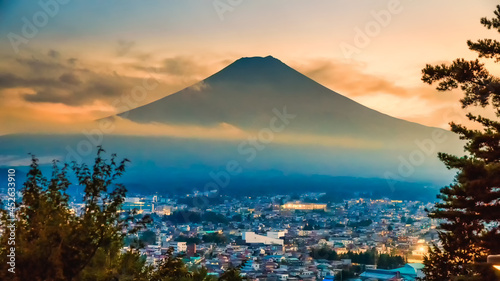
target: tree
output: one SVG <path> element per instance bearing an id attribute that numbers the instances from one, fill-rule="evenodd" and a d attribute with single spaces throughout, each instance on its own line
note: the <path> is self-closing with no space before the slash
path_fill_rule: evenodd
<path id="1" fill-rule="evenodd" d="M 169 248 L 165 259 L 163 259 L 155 270 L 151 270 L 148 277 L 148 280 L 153 281 L 168 281 L 189 280 L 191 275 L 180 258 L 175 256 L 173 252 L 174 252 L 174 248 Z"/>
<path id="2" fill-rule="evenodd" d="M 334 260 L 338 260 L 339 258 L 336 252 L 333 248 L 327 247 L 329 246 L 324 245 L 324 246 L 317 248 L 312 248 L 310 254 L 310 256 L 314 259 L 319 259 Z"/>
<path id="3" fill-rule="evenodd" d="M 7 271 L 7 247 L 8 235 L 4 234 L 0 238 L 0 280 L 108 280 L 112 277 L 127 280 L 127 275 L 136 276 L 138 281 L 144 273 L 144 265 L 136 254 L 131 253 L 121 256 L 119 252 L 123 242 L 123 237 L 131 218 L 118 212 L 125 197 L 126 187 L 116 182 L 125 170 L 126 158 L 118 162 L 114 154 L 109 161 L 102 158 L 104 151 L 100 146 L 94 164 L 91 168 L 84 164 L 71 163 L 59 167 L 57 161 L 53 162 L 51 179 L 45 178 L 40 170 L 38 159 L 33 156 L 27 179 L 22 188 L 22 199 L 13 212 L 17 220 L 15 232 L 16 270 L 15 275 Z M 67 176 L 70 171 L 74 172 L 78 185 L 84 187 L 83 207 L 75 212 L 69 206 L 69 195 L 65 192 L 71 184 Z M 7 214 L 3 210 L 0 224 L 4 227 L 9 223 Z M 133 261 L 138 266 L 130 266 Z"/>
<path id="4" fill-rule="evenodd" d="M 118 162 L 114 153 L 109 160 L 103 158 L 104 150 L 99 146 L 97 156 L 92 167 L 82 164 L 66 164 L 61 168 L 55 160 L 52 166 L 52 176 L 49 180 L 44 177 L 39 167 L 39 160 L 33 156 L 31 166 L 22 190 L 23 197 L 12 212 L 16 216 L 15 243 L 15 275 L 8 271 L 7 257 L 9 232 L 4 232 L 0 237 L 0 280 L 22 281 L 26 280 L 45 281 L 73 280 L 78 281 L 106 281 L 110 280 L 137 281 L 214 281 L 214 277 L 208 275 L 206 268 L 201 268 L 190 271 L 179 257 L 174 256 L 173 249 L 168 249 L 166 258 L 160 262 L 158 266 L 147 266 L 143 257 L 134 249 L 122 253 L 125 237 L 136 233 L 152 221 L 149 216 L 137 217 L 135 212 L 124 213 L 120 210 L 126 194 L 126 187 L 116 182 L 123 174 L 128 160 L 124 159 Z M 77 184 L 84 187 L 83 207 L 77 210 L 71 210 L 69 202 L 69 196 L 65 191 L 71 185 L 68 174 L 70 170 L 74 172 Z M 223 280 L 243 280 L 239 276 L 239 269 L 229 269 Z M 0 224 L 4 230 L 10 216 L 4 209 L 0 209 Z M 154 239 L 155 233 L 148 230 L 142 233 L 142 238 L 151 243 Z"/>
<path id="5" fill-rule="evenodd" d="M 150 230 L 145 230 L 147 231 L 142 232 L 140 236 L 141 242 L 142 240 L 145 244 L 146 245 L 152 245 L 156 244 L 157 240 L 156 239 L 156 234 L 155 232 Z"/>
<path id="6" fill-rule="evenodd" d="M 439 157 L 449 169 L 458 169 L 454 183 L 441 189 L 437 198 L 441 199 L 429 213 L 429 217 L 444 220 L 440 225 L 440 245 L 431 246 L 429 255 L 424 259 L 426 280 L 454 280 L 458 278 L 465 280 L 497 280 L 491 268 L 480 264 L 486 261 L 487 254 L 500 253 L 500 121 L 468 112 L 467 119 L 480 125 L 481 129 L 470 129 L 463 125 L 451 123 L 451 130 L 459 135 L 461 139 L 466 140 L 465 151 L 469 154 L 461 157 L 440 153 Z M 500 117 L 500 79 L 490 74 L 481 59 L 493 59 L 496 63 L 500 62 L 500 42 L 493 39 L 483 39 L 475 42 L 467 41 L 470 50 L 477 52 L 479 58 L 474 60 L 457 59 L 450 64 L 428 65 L 422 70 L 422 80 L 429 84 L 438 83 L 437 90 L 446 91 L 460 88 L 464 94 L 461 103 L 463 108 L 484 108 L 493 109 L 497 118 Z M 500 33 L 500 6 L 497 6 L 494 19 L 482 18 L 481 24 Z"/>
<path id="7" fill-rule="evenodd" d="M 242 281 L 243 279 L 240 274 L 240 269 L 243 265 L 243 262 L 240 266 L 236 267 L 230 267 L 225 271 L 223 273 L 218 280 L 221 281 Z"/>
<path id="8" fill-rule="evenodd" d="M 384 254 L 380 254 L 378 258 L 377 264 L 377 268 L 384 269 L 393 269 L 404 265 L 405 263 L 404 258 L 401 256 Z"/>
<path id="9" fill-rule="evenodd" d="M 222 234 L 218 233 L 210 233 L 202 236 L 202 238 L 203 242 L 207 243 L 211 243 L 222 244 L 229 242 L 228 241 L 227 237 Z"/>

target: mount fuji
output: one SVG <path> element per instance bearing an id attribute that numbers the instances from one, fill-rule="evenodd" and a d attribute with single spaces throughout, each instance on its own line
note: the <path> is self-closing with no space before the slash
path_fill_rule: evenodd
<path id="1" fill-rule="evenodd" d="M 216 186 L 228 191 L 235 190 L 251 192 L 276 190 L 289 191 L 299 189 L 346 192 L 366 192 L 407 196 L 421 195 L 423 190 L 429 193 L 437 192 L 437 188 L 450 182 L 453 176 L 436 157 L 438 152 L 460 153 L 463 145 L 454 134 L 448 131 L 398 119 L 371 109 L 325 87 L 271 56 L 241 58 L 211 76 L 196 84 L 153 102 L 103 119 L 108 120 L 124 119 L 142 126 L 157 124 L 203 128 L 217 128 L 223 125 L 232 128 L 246 136 L 240 139 L 175 137 L 171 136 L 156 136 L 104 135 L 102 144 L 109 151 L 132 160 L 125 181 L 133 191 L 174 191 L 206 190 Z M 0 137 L 0 156 L 34 153 L 38 156 L 58 155 L 67 160 L 69 146 L 74 146 L 83 137 L 76 135 L 10 135 Z M 92 154 L 82 160 L 91 160 Z"/>

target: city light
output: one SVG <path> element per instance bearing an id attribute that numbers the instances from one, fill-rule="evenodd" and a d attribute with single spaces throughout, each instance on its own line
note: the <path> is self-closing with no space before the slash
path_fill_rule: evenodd
<path id="1" fill-rule="evenodd" d="M 487 262 L 488 264 L 492 264 L 495 269 L 500 270 L 500 255 L 489 255 L 487 258 Z"/>

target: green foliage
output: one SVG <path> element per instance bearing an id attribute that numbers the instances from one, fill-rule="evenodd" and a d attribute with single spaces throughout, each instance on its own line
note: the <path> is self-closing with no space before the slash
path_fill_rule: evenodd
<path id="1" fill-rule="evenodd" d="M 122 230 L 126 229 L 131 217 L 120 217 L 119 209 L 124 200 L 126 190 L 124 186 L 115 182 L 124 172 L 127 159 L 117 162 L 114 154 L 109 161 L 102 158 L 104 151 L 100 146 L 93 167 L 82 164 L 73 163 L 59 168 L 57 161 L 53 162 L 53 171 L 50 180 L 44 177 L 39 167 L 38 159 L 33 156 L 31 166 L 22 190 L 23 197 L 15 213 L 18 220 L 16 224 L 16 277 L 7 276 L 6 249 L 7 235 L 0 237 L 0 280 L 81 280 L 90 275 L 106 276 L 111 272 L 120 272 L 123 264 L 117 257 L 123 236 Z M 70 210 L 66 190 L 71 184 L 67 177 L 70 170 L 74 173 L 78 184 L 84 188 L 84 206 L 76 214 Z M 1 222 L 3 226 L 7 224 L 5 213 Z M 93 280 L 101 280 L 97 277 Z"/>
<path id="2" fill-rule="evenodd" d="M 500 209 L 498 203 L 500 196 L 500 121 L 470 113 L 466 115 L 469 120 L 479 124 L 483 129 L 469 129 L 463 125 L 451 123 L 451 129 L 467 142 L 465 149 L 468 155 L 461 157 L 440 153 L 439 157 L 449 169 L 456 169 L 458 172 L 454 183 L 442 189 L 438 198 L 442 200 L 436 204 L 434 209 L 429 213 L 429 217 L 444 220 L 440 225 L 440 246 L 433 245 L 424 262 L 426 266 L 424 270 L 427 280 L 449 280 L 456 278 L 467 280 L 498 280 L 493 275 L 491 267 L 476 266 L 485 261 L 487 255 L 500 253 Z M 473 106 L 491 109 L 495 111 L 497 118 L 500 117 L 500 80 L 489 73 L 484 64 L 479 59 L 468 61 L 464 59 L 458 59 L 448 65 L 444 64 L 434 66 L 428 65 L 423 69 L 422 81 L 429 84 L 437 83 L 439 92 L 460 88 L 465 95 L 461 100 L 463 109 Z M 500 44 L 497 40 L 483 39 L 475 42 L 467 41 L 470 50 L 477 52 L 479 58 L 494 59 L 498 64 L 500 56 Z M 488 29 L 493 28 L 500 32 L 500 6 L 497 6 L 494 19 L 482 18 L 481 23 Z"/>
<path id="3" fill-rule="evenodd" d="M 403 257 L 401 256 L 397 256 L 385 254 L 381 254 L 378 256 L 377 267 L 377 268 L 384 269 L 392 269 L 404 266 L 405 265 L 405 261 Z"/>
<path id="4" fill-rule="evenodd" d="M 167 220 L 175 224 L 197 223 L 201 223 L 202 219 L 201 218 L 201 214 L 197 212 L 187 211 L 176 211 L 171 214 L 171 215 L 166 217 Z"/>
<path id="5" fill-rule="evenodd" d="M 367 251 L 363 253 L 354 253 L 350 251 L 344 254 L 340 255 L 340 259 L 350 259 L 354 263 L 365 264 L 369 264 L 371 265 L 376 264 L 377 256 L 377 252 L 375 248 L 373 248 L 369 251 Z"/>
<path id="6" fill-rule="evenodd" d="M 221 281 L 239 281 L 243 280 L 240 274 L 240 267 L 230 267 L 222 274 L 218 280 Z"/>
<path id="7" fill-rule="evenodd" d="M 369 226 L 374 222 L 370 219 L 366 220 L 364 220 L 357 222 L 349 222 L 348 225 L 350 227 L 367 227 Z"/>
<path id="8" fill-rule="evenodd" d="M 152 245 L 156 244 L 156 233 L 150 230 L 146 230 L 140 234 L 140 238 L 142 242 L 146 245 Z"/>
<path id="9" fill-rule="evenodd" d="M 133 237 L 152 220 L 147 216 L 138 217 L 134 212 L 126 213 L 121 212 L 120 208 L 125 199 L 126 187 L 116 182 L 125 170 L 126 159 L 116 162 L 116 155 L 112 155 L 110 160 L 103 159 L 104 150 L 99 146 L 96 159 L 92 167 L 82 164 L 73 163 L 59 167 L 57 161 L 53 162 L 51 179 L 46 179 L 41 172 L 38 159 L 33 156 L 30 170 L 22 190 L 22 201 L 18 203 L 14 212 L 17 219 L 15 232 L 16 236 L 15 245 L 16 261 L 15 274 L 8 272 L 7 255 L 8 235 L 4 234 L 0 237 L 0 280 L 22 281 L 26 280 L 45 281 L 106 281 L 110 280 L 139 281 L 207 281 L 214 280 L 203 267 L 190 272 L 179 258 L 173 256 L 173 250 L 169 249 L 166 259 L 157 266 L 147 266 L 144 257 L 133 249 L 122 253 L 123 241 L 126 236 Z M 68 174 L 72 170 L 78 183 L 84 189 L 83 207 L 75 212 L 70 209 L 67 188 L 71 185 Z M 141 235 L 146 242 L 152 242 L 156 236 L 153 231 L 145 231 Z M 7 211 L 1 210 L 0 222 L 3 228 L 9 223 Z"/>
<path id="10" fill-rule="evenodd" d="M 310 254 L 310 256 L 314 259 L 319 259 L 334 260 L 338 260 L 338 255 L 335 250 L 327 246 L 322 246 L 324 247 L 316 248 L 312 248 Z"/>
<path id="11" fill-rule="evenodd" d="M 215 223 L 216 224 L 221 223 L 226 224 L 228 223 L 228 219 L 224 215 L 213 212 L 205 212 L 202 216 L 202 221 L 207 222 Z"/>
<path id="12" fill-rule="evenodd" d="M 243 216 L 241 214 L 237 214 L 233 216 L 232 216 L 231 220 L 237 222 L 242 222 L 243 220 Z"/>
<path id="13" fill-rule="evenodd" d="M 210 233 L 209 234 L 205 234 L 202 238 L 203 242 L 208 243 L 210 243 L 223 244 L 228 242 L 227 236 L 226 238 L 223 234 L 215 233 Z"/>
<path id="14" fill-rule="evenodd" d="M 184 235 L 179 235 L 175 240 L 175 241 L 182 242 L 187 242 L 187 244 L 199 244 L 203 241 L 200 238 L 196 237 L 188 237 Z"/>

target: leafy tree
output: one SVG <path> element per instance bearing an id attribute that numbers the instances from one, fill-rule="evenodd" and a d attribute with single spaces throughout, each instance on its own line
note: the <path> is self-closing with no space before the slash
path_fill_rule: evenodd
<path id="1" fill-rule="evenodd" d="M 153 281 L 172 281 L 189 280 L 191 274 L 186 267 L 183 262 L 181 258 L 174 256 L 174 248 L 169 248 L 165 259 L 163 259 L 157 267 L 149 273 L 148 280 Z"/>
<path id="2" fill-rule="evenodd" d="M 156 244 L 156 233 L 150 230 L 145 230 L 147 231 L 142 232 L 140 236 L 141 241 L 143 241 L 145 245 L 152 245 Z"/>
<path id="3" fill-rule="evenodd" d="M 108 160 L 101 158 L 104 151 L 100 146 L 94 164 L 91 168 L 84 164 L 66 164 L 61 167 L 54 160 L 51 179 L 44 178 L 39 166 L 39 160 L 33 156 L 31 166 L 22 189 L 22 198 L 14 212 L 17 219 L 15 232 L 16 270 L 15 274 L 8 272 L 7 256 L 8 234 L 0 236 L 0 280 L 106 280 L 112 276 L 119 276 L 124 280 L 129 276 L 142 276 L 144 267 L 137 255 L 130 253 L 121 257 L 119 253 L 125 233 L 123 231 L 128 228 L 131 218 L 118 212 L 125 198 L 126 189 L 123 185 L 116 183 L 125 170 L 126 159 L 117 162 L 115 154 Z M 71 184 L 68 178 L 69 171 L 73 171 L 77 180 L 77 184 L 84 187 L 83 207 L 75 212 L 69 207 L 69 197 L 66 191 Z M 9 224 L 7 213 L 3 211 L 1 221 L 2 228 Z M 136 266 L 129 266 L 132 261 L 137 262 Z M 147 223 L 147 218 L 142 223 Z"/>
<path id="4" fill-rule="evenodd" d="M 372 248 L 372 249 L 363 253 L 354 253 L 350 251 L 344 254 L 340 255 L 340 259 L 350 259 L 354 263 L 365 264 L 369 264 L 371 265 L 376 264 L 377 254 L 376 248 Z"/>
<path id="5" fill-rule="evenodd" d="M 199 269 L 194 271 L 191 279 L 194 281 L 215 281 L 216 279 L 215 277 L 211 276 L 209 276 L 206 267 L 202 267 Z"/>
<path id="6" fill-rule="evenodd" d="M 200 238 L 196 237 L 190 237 L 183 235 L 179 235 L 175 240 L 175 241 L 182 242 L 187 242 L 187 244 L 199 244 L 203 241 Z"/>
<path id="7" fill-rule="evenodd" d="M 227 236 L 226 238 L 223 234 L 217 233 L 210 233 L 202 236 L 202 238 L 203 242 L 208 243 L 210 243 L 223 244 L 228 242 Z"/>
<path id="8" fill-rule="evenodd" d="M 314 259 L 318 259 L 335 260 L 339 260 L 338 255 L 335 250 L 325 245 L 325 246 L 317 248 L 312 248 L 310 254 L 310 256 Z"/>
<path id="9" fill-rule="evenodd" d="M 135 212 L 123 213 L 121 207 L 125 198 L 126 188 L 117 182 L 125 170 L 127 158 L 118 162 L 114 153 L 109 160 L 103 158 L 104 150 L 99 146 L 97 156 L 92 167 L 82 164 L 73 163 L 59 167 L 57 160 L 53 162 L 51 179 L 46 179 L 41 172 L 38 159 L 33 156 L 30 170 L 22 190 L 23 197 L 12 212 L 16 218 L 15 240 L 16 266 L 14 275 L 8 271 L 7 257 L 9 232 L 2 233 L 0 237 L 0 280 L 22 281 L 26 280 L 45 281 L 73 280 L 78 281 L 106 281 L 110 280 L 137 281 L 215 281 L 214 277 L 209 276 L 206 267 L 189 271 L 181 259 L 173 255 L 173 249 L 168 250 L 166 258 L 160 262 L 158 266 L 147 266 L 144 258 L 134 249 L 121 253 L 126 236 L 136 236 L 139 230 L 152 221 L 148 216 L 138 217 Z M 68 175 L 70 171 L 74 172 L 77 184 L 84 187 L 83 207 L 77 210 L 71 210 L 69 203 L 69 195 L 65 192 L 71 184 Z M 225 280 L 243 280 L 239 276 L 239 269 L 231 269 L 223 274 Z M 2 208 L 0 214 L 0 223 L 3 230 L 9 222 L 10 215 Z M 145 231 L 141 237 L 146 240 L 152 240 L 155 232 Z"/>
<path id="10" fill-rule="evenodd" d="M 237 215 L 232 216 L 231 220 L 237 222 L 242 222 L 243 218 L 244 217 L 240 214 L 235 214 Z"/>
<path id="11" fill-rule="evenodd" d="M 368 220 L 364 220 L 357 222 L 350 222 L 349 221 L 348 226 L 353 227 L 367 227 L 369 226 L 374 222 L 370 219 L 366 219 Z"/>
<path id="12" fill-rule="evenodd" d="M 470 129 L 463 125 L 451 123 L 451 130 L 459 135 L 461 139 L 466 140 L 465 151 L 469 154 L 461 157 L 440 153 L 439 157 L 449 169 L 458 169 L 454 183 L 441 189 L 437 198 L 441 199 L 429 213 L 429 217 L 444 220 L 440 225 L 440 245 L 433 245 L 424 262 L 426 266 L 424 270 L 427 280 L 450 280 L 457 278 L 472 280 L 498 280 L 490 267 L 477 265 L 486 260 L 486 255 L 500 253 L 500 145 L 500 124 L 498 120 L 468 113 L 466 118 L 480 125 L 482 129 Z M 423 69 L 422 81 L 429 84 L 438 83 L 437 90 L 444 91 L 460 88 L 464 94 L 461 103 L 463 108 L 475 107 L 493 109 L 497 117 L 500 117 L 500 79 L 489 73 L 484 64 L 478 59 L 472 60 L 458 59 L 449 64 L 443 64 L 434 66 L 428 65 Z M 480 59 L 493 59 L 496 63 L 500 62 L 500 42 L 494 39 L 483 39 L 475 42 L 467 41 L 470 50 L 475 51 Z M 500 33 L 500 6 L 497 6 L 494 19 L 482 18 L 481 24 Z"/>
<path id="13" fill-rule="evenodd" d="M 205 212 L 202 217 L 202 221 L 214 223 L 221 223 L 226 224 L 228 223 L 228 219 L 224 215 L 213 212 Z"/>
<path id="14" fill-rule="evenodd" d="M 401 256 L 384 254 L 380 254 L 378 258 L 377 264 L 377 268 L 386 269 L 392 269 L 403 266 L 405 262 L 404 258 Z"/>
<path id="15" fill-rule="evenodd" d="M 191 222 L 192 223 L 199 223 L 202 221 L 201 214 L 197 212 L 189 211 L 176 211 L 171 214 L 171 215 L 166 217 L 167 220 L 170 221 L 175 224 L 183 224 Z"/>
<path id="16" fill-rule="evenodd" d="M 243 264 L 237 267 L 230 267 L 222 274 L 218 280 L 221 281 L 242 281 L 243 279 L 240 274 L 240 270 L 243 265 Z"/>

